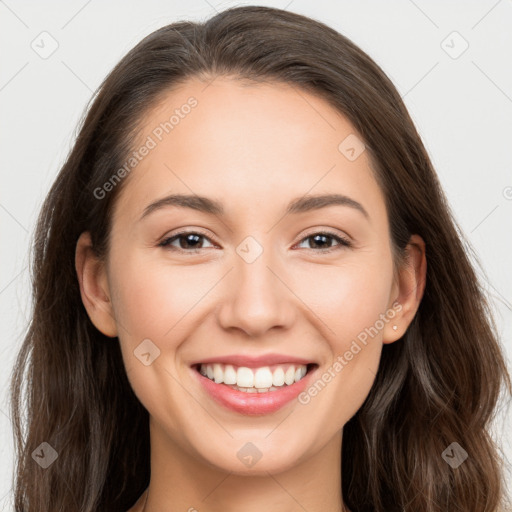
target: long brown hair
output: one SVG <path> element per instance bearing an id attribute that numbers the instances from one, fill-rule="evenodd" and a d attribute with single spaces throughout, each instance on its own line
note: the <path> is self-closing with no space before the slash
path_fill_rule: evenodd
<path id="1" fill-rule="evenodd" d="M 426 288 L 416 316 L 400 342 L 384 345 L 376 381 L 361 408 L 343 428 L 342 461 L 342 490 L 345 503 L 354 512 L 445 512 L 449 510 L 492 512 L 505 505 L 502 460 L 489 432 L 501 391 L 511 392 L 511 384 L 488 303 L 468 254 L 473 251 L 454 220 L 430 160 L 400 96 L 380 67 L 349 39 L 314 19 L 273 8 L 249 6 L 227 9 L 203 23 L 179 22 L 160 28 L 138 43 L 106 77 L 93 99 L 73 147 L 46 198 L 37 223 L 31 259 L 34 310 L 12 375 L 12 409 L 16 444 L 15 511 L 127 511 L 150 483 L 148 412 L 136 398 L 127 379 L 118 342 L 105 336 L 93 326 L 82 303 L 74 263 L 76 241 L 82 232 L 89 231 L 98 256 L 107 256 L 113 206 L 124 182 L 100 199 L 94 193 L 122 166 L 133 146 L 141 118 L 163 94 L 192 77 L 234 76 L 256 82 L 284 82 L 323 98 L 350 121 L 364 140 L 377 179 L 385 196 L 394 253 L 398 262 L 412 233 L 419 234 L 425 242 L 428 262 Z M 44 470 L 33 455 L 45 441 L 58 453 L 58 460 Z M 469 456 L 456 470 L 441 454 L 455 441 Z"/>

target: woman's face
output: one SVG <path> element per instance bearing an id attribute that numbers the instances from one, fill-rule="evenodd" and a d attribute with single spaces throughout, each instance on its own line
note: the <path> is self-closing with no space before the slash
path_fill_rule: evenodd
<path id="1" fill-rule="evenodd" d="M 111 307 L 111 316 L 89 310 L 95 325 L 108 335 L 118 336 L 129 381 L 151 418 L 152 445 L 178 451 L 231 472 L 255 474 L 285 470 L 319 452 L 328 442 L 341 442 L 340 430 L 362 405 L 374 381 L 383 343 L 398 340 L 405 330 L 399 281 L 395 281 L 384 197 L 369 168 L 369 156 L 350 123 L 323 100 L 286 84 L 248 85 L 219 76 L 210 85 L 193 79 L 173 92 L 145 117 L 136 150 L 137 165 L 130 169 L 115 207 L 110 250 L 100 283 L 108 297 L 104 309 Z M 264 357 L 277 354 L 278 359 L 255 361 L 256 368 L 270 366 L 271 378 L 281 381 L 294 357 L 315 365 L 282 404 L 269 395 L 289 393 L 286 384 L 278 390 L 243 394 L 201 376 L 193 364 L 216 358 L 229 363 L 228 356 L 239 356 L 233 367 L 236 377 L 251 379 L 257 372 L 238 371 L 237 366 L 252 366 L 246 358 Z M 305 201 L 312 196 L 337 196 L 337 200 Z M 162 200 L 172 195 L 187 195 L 188 200 Z M 267 369 L 259 371 L 260 384 L 269 378 Z M 174 238 L 182 230 L 196 235 Z M 212 202 L 219 208 L 213 213 L 206 208 Z"/>

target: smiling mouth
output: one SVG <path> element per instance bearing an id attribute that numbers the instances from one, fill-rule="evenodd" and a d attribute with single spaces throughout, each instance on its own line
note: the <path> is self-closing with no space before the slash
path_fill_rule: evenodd
<path id="1" fill-rule="evenodd" d="M 282 390 L 300 381 L 308 374 L 318 368 L 318 364 L 314 363 L 304 364 L 295 364 L 291 363 L 270 365 L 257 368 L 239 367 L 234 365 L 218 363 L 200 363 L 192 365 L 192 369 L 214 382 L 238 391 L 249 393 L 264 393 Z"/>

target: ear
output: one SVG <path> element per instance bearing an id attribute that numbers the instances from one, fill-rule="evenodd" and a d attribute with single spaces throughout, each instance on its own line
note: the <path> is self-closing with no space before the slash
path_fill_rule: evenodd
<path id="1" fill-rule="evenodd" d="M 394 311 L 395 315 L 392 319 L 389 315 L 389 320 L 385 325 L 383 332 L 383 343 L 391 343 L 399 339 L 403 336 L 414 317 L 419 307 L 425 288 L 427 263 L 426 259 L 425 244 L 422 238 L 417 234 L 412 235 L 406 248 L 406 261 L 399 271 L 392 288 L 391 300 L 388 311 Z M 392 328 L 397 325 L 397 330 Z"/>
<path id="2" fill-rule="evenodd" d="M 98 259 L 93 250 L 89 232 L 83 232 L 80 236 L 77 242 L 75 254 L 75 266 L 80 287 L 82 301 L 92 322 L 98 330 L 107 336 L 112 337 L 117 337 L 117 329 L 110 297 L 110 292 L 104 263 Z"/>

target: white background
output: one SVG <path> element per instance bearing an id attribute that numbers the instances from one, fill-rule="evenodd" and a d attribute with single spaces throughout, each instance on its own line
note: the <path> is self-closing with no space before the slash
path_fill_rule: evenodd
<path id="1" fill-rule="evenodd" d="M 182 18 L 200 21 L 232 5 L 255 4 L 283 8 L 322 20 L 354 41 L 384 69 L 403 97 L 436 168 L 456 219 L 474 248 L 483 266 L 482 279 L 491 299 L 508 361 L 512 361 L 512 155 L 512 0 L 454 1 L 395 0 L 386 2 L 372 1 L 281 0 L 262 2 L 216 2 L 212 0 L 120 1 L 79 0 L 46 2 L 0 0 L 0 107 L 1 111 L 0 138 L 1 179 L 0 198 L 0 301 L 1 305 L 0 420 L 0 510 L 12 510 L 10 491 L 13 471 L 13 447 L 8 394 L 9 377 L 30 313 L 30 280 L 28 272 L 28 250 L 38 210 L 73 141 L 77 123 L 94 89 L 125 53 L 150 32 Z M 503 412 L 495 425 L 495 437 L 508 459 L 508 479 L 512 480 L 512 414 Z M 45 60 L 30 47 L 45 30 L 59 43 L 56 51 Z M 451 57 L 464 47 L 456 31 L 470 46 L 458 58 Z"/>

